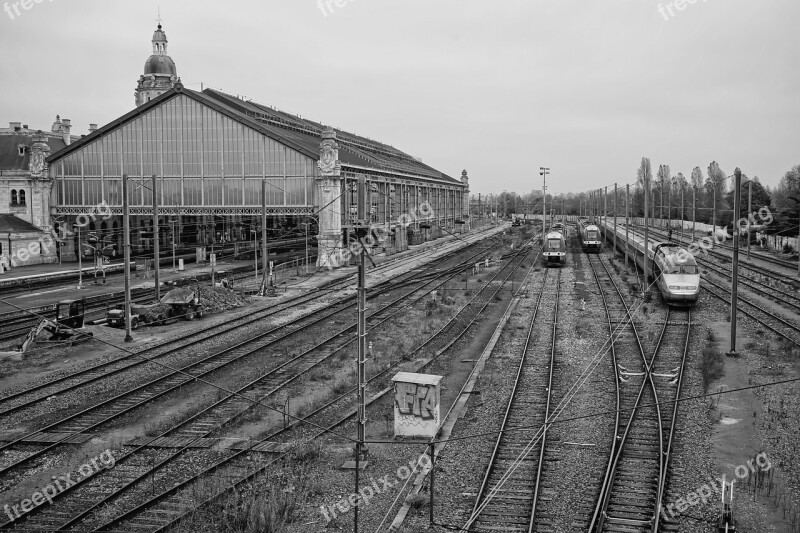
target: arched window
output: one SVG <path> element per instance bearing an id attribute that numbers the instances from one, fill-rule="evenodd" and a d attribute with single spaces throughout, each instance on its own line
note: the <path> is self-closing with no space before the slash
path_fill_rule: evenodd
<path id="1" fill-rule="evenodd" d="M 22 205 L 26 205 L 26 194 L 24 190 L 20 190 L 19 193 L 19 204 Z"/>
<path id="2" fill-rule="evenodd" d="M 17 195 L 17 190 L 13 189 L 11 191 L 11 205 L 17 205 L 18 198 Z"/>

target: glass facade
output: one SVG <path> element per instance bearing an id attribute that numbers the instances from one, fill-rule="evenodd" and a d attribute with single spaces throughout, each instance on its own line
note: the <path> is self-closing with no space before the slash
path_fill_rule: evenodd
<path id="1" fill-rule="evenodd" d="M 159 176 L 157 196 L 160 205 L 193 208 L 257 207 L 261 205 L 261 181 L 266 179 L 267 207 L 308 206 L 313 204 L 314 177 L 317 172 L 316 160 L 283 145 L 184 95 L 179 95 L 51 164 L 50 173 L 55 180 L 53 205 L 64 207 L 93 206 L 105 201 L 109 206 L 121 206 L 121 176 L 126 173 L 129 177 L 129 200 L 131 206 L 152 206 L 151 175 Z"/>

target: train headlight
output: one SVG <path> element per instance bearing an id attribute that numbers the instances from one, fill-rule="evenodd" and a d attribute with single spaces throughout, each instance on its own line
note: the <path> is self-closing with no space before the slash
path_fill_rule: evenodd
<path id="1" fill-rule="evenodd" d="M 692 291 L 697 289 L 697 286 L 691 285 L 689 285 L 684 288 L 687 290 L 692 290 Z"/>
<path id="2" fill-rule="evenodd" d="M 669 285 L 668 288 L 672 290 L 681 290 L 681 286 L 679 285 Z"/>

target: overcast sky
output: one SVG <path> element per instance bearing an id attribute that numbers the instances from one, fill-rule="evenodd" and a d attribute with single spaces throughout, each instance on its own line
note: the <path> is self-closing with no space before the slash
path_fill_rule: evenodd
<path id="1" fill-rule="evenodd" d="M 633 182 L 642 155 L 688 177 L 695 165 L 705 170 L 713 159 L 730 175 L 735 167 L 771 186 L 800 159 L 800 2 L 796 0 L 698 0 L 694 2 L 641 0 L 337 0 L 281 0 L 226 2 L 187 0 L 25 0 L 29 8 L 0 0 L 0 43 L 4 58 L 0 62 L 0 121 L 19 121 L 41 130 L 50 127 L 56 114 L 72 119 L 75 134 L 87 133 L 88 123 L 106 124 L 134 108 L 134 87 L 150 54 L 159 3 L 170 54 L 186 87 L 199 90 L 202 83 L 385 142 L 422 159 L 439 170 L 455 177 L 467 168 L 473 193 L 540 188 L 539 166 L 550 166 L 549 192 L 577 192 L 606 185 Z"/>

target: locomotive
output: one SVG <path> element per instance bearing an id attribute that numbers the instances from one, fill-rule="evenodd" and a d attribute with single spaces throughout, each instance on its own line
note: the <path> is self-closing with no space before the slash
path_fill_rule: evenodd
<path id="1" fill-rule="evenodd" d="M 632 253 L 637 266 L 643 269 L 647 260 L 649 276 L 653 278 L 666 303 L 672 305 L 692 305 L 698 300 L 700 289 L 700 276 L 697 264 L 692 254 L 677 244 L 665 242 L 649 241 L 646 251 L 643 236 L 629 230 L 628 245 L 629 253 Z M 604 221 L 599 224 L 608 240 L 613 240 L 614 225 Z M 624 254 L 625 251 L 625 228 L 617 228 L 617 245 Z"/>
<path id="2" fill-rule="evenodd" d="M 600 230 L 597 225 L 593 224 L 586 218 L 581 218 L 578 222 L 578 236 L 583 250 L 587 252 L 599 252 L 602 244 Z"/>

